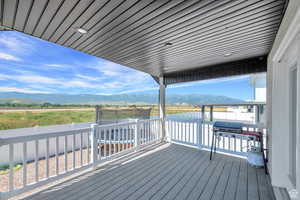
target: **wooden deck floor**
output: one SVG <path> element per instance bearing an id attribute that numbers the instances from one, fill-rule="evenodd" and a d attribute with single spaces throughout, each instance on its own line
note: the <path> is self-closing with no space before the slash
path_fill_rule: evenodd
<path id="1" fill-rule="evenodd" d="M 257 169 L 249 166 L 245 160 L 239 158 L 218 154 L 214 157 L 213 161 L 209 161 L 209 152 L 174 144 L 170 145 L 166 144 L 157 148 L 153 151 L 140 152 L 138 158 L 135 156 L 125 158 L 117 162 L 106 165 L 96 170 L 51 187 L 25 198 L 33 200 L 50 200 L 93 199 L 116 199 L 120 200 L 131 199 L 172 199 L 185 200 L 183 199 L 219 200 L 223 199 L 230 200 L 267 200 L 275 199 L 271 188 L 264 173 L 263 169 Z"/>

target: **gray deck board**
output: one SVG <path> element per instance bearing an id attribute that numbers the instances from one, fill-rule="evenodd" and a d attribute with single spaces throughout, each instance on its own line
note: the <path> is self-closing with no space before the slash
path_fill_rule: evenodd
<path id="1" fill-rule="evenodd" d="M 256 171 L 256 169 L 252 167 L 248 166 L 247 168 L 248 174 L 248 200 L 252 200 L 259 199 L 258 186 Z"/>
<path id="2" fill-rule="evenodd" d="M 212 200 L 222 200 L 224 196 L 226 187 L 227 187 L 228 183 L 228 181 L 230 174 L 233 163 L 234 162 L 228 161 L 225 165 L 222 173 L 220 177 L 218 182 L 215 187 L 215 191 L 213 193 Z"/>
<path id="3" fill-rule="evenodd" d="M 225 191 L 224 198 L 224 200 L 234 200 L 235 198 L 237 188 L 238 184 L 238 180 L 240 168 L 240 162 L 238 161 L 235 162 L 234 161 L 231 169 L 230 176 L 228 182 L 227 187 Z"/>
<path id="4" fill-rule="evenodd" d="M 101 199 L 108 200 L 112 199 L 125 200 L 150 199 L 154 200 L 169 199 L 186 200 L 184 199 L 219 200 L 241 200 L 245 199 L 254 200 L 273 200 L 274 196 L 268 178 L 264 173 L 264 170 L 251 167 L 247 164 L 246 160 L 226 155 L 218 154 L 214 155 L 213 160 L 209 161 L 209 152 L 174 144 L 170 145 L 165 145 L 157 147 L 160 149 L 137 152 L 140 157 L 136 160 L 134 155 L 129 156 L 103 166 L 95 170 L 86 173 L 31 195 L 22 199 L 44 200 L 77 199 Z"/>
<path id="5" fill-rule="evenodd" d="M 245 161 L 241 160 L 241 164 L 239 174 L 238 181 L 238 185 L 236 193 L 236 200 L 247 200 L 248 188 L 247 184 L 248 184 L 247 180 L 248 176 L 247 171 L 247 163 Z"/>

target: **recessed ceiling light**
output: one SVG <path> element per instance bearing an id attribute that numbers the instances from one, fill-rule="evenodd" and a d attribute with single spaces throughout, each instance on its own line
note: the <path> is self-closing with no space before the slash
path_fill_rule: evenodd
<path id="1" fill-rule="evenodd" d="M 79 32 L 81 34 L 87 34 L 88 32 L 88 31 L 82 28 L 78 28 L 76 29 L 78 33 Z"/>
<path id="2" fill-rule="evenodd" d="M 232 55 L 232 52 L 228 52 L 230 53 L 226 53 L 225 52 L 224 57 L 228 57 Z"/>

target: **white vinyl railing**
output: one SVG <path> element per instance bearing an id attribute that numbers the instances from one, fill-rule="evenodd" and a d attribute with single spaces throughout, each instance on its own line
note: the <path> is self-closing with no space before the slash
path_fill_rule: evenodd
<path id="1" fill-rule="evenodd" d="M 212 144 L 213 128 L 213 122 L 205 121 L 198 119 L 190 119 L 186 120 L 166 120 L 166 132 L 170 142 L 192 146 L 199 148 L 210 149 Z M 248 136 L 240 134 L 226 133 L 221 133 L 223 134 L 218 134 L 216 142 L 216 150 L 219 151 L 233 154 L 235 155 L 246 156 L 249 148 L 252 146 L 259 147 L 260 144 L 255 136 Z M 266 129 L 253 124 L 245 124 L 242 130 L 249 131 L 258 131 L 263 132 L 264 138 L 263 136 L 264 149 L 266 149 Z"/>
<path id="2" fill-rule="evenodd" d="M 0 141 L 0 149 L 7 149 L 9 160 L 9 170 L 7 175 L 1 175 L 1 181 L 0 185 L 1 189 L 0 195 L 0 199 L 6 199 L 10 197 L 71 174 L 88 168 L 94 166 L 100 162 L 113 158 L 141 147 L 149 145 L 161 140 L 161 119 L 146 120 L 107 125 L 98 125 L 94 124 L 89 128 L 78 129 L 69 131 L 47 133 L 7 138 Z M 35 148 L 30 148 L 34 155 L 33 159 L 27 157 L 29 146 Z M 22 169 L 15 171 L 14 168 L 16 164 L 20 164 Z M 21 157 L 22 161 L 15 161 Z"/>
<path id="3" fill-rule="evenodd" d="M 170 141 L 174 143 L 183 144 L 193 146 L 200 147 L 201 143 L 201 136 L 202 130 L 201 128 L 202 124 L 202 120 L 198 119 L 175 120 L 169 120 L 171 119 L 167 120 L 166 121 L 166 133 Z"/>
<path id="4" fill-rule="evenodd" d="M 222 133 L 217 135 L 216 146 L 217 151 L 219 151 L 233 154 L 237 155 L 246 156 L 248 151 L 251 146 L 259 147 L 260 144 L 255 136 L 249 136 L 240 134 L 228 133 Z M 202 124 L 201 141 L 201 147 L 210 149 L 212 144 L 213 128 L 213 122 L 203 122 Z M 264 149 L 266 149 L 266 128 L 257 126 L 258 125 L 252 124 L 244 124 L 243 130 L 247 131 L 258 132 L 262 132 L 263 134 L 263 139 Z"/>
<path id="5" fill-rule="evenodd" d="M 162 140 L 162 119 L 150 119 L 148 120 L 140 120 L 108 125 L 100 125 L 94 124 L 88 128 L 76 129 L 69 131 L 34 134 L 8 138 L 0 141 L 0 149 L 6 152 L 9 159 L 9 170 L 7 175 L 1 175 L 1 182 L 0 187 L 6 191 L 1 190 L 0 195 L 3 199 L 7 198 L 61 178 L 68 175 L 85 169 L 94 167 L 98 164 L 115 158 L 122 155 L 157 142 Z M 201 149 L 211 149 L 213 122 L 203 121 L 199 117 L 187 118 L 178 118 L 176 119 L 168 118 L 165 122 L 166 139 L 171 142 L 190 146 Z M 259 146 L 259 142 L 254 137 L 235 134 L 224 133 L 217 135 L 217 141 L 216 145 L 217 151 L 225 152 L 236 155 L 245 156 L 250 146 Z M 253 131 L 262 131 L 266 136 L 266 130 L 261 127 L 259 128 L 254 124 L 245 125 L 244 130 Z M 21 169 L 15 171 L 14 167 L 16 163 L 21 164 Z M 266 140 L 264 137 L 264 143 L 266 146 Z"/>

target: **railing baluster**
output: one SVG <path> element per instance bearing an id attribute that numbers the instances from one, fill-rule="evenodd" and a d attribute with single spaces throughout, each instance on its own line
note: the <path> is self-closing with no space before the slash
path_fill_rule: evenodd
<path id="1" fill-rule="evenodd" d="M 233 139 L 234 143 L 234 152 L 237 152 L 236 143 L 236 134 Z"/>
<path id="2" fill-rule="evenodd" d="M 102 139 L 101 141 L 101 135 L 102 129 L 101 128 L 97 126 L 98 136 L 97 141 L 98 155 L 98 160 L 101 160 L 102 158 L 102 141 L 101 143 Z"/>
<path id="3" fill-rule="evenodd" d="M 126 145 L 126 150 L 128 150 L 129 138 L 130 127 L 131 126 L 127 125 L 126 139 L 126 141 L 125 139 L 126 142 L 125 147 Z"/>
<path id="4" fill-rule="evenodd" d="M 46 177 L 48 180 L 49 176 L 49 138 L 46 138 L 46 158 L 45 156 L 46 161 L 45 163 L 46 167 L 45 165 Z"/>
<path id="5" fill-rule="evenodd" d="M 35 182 L 38 182 L 39 178 L 39 141 L 37 140 L 35 140 Z"/>
<path id="6" fill-rule="evenodd" d="M 73 134 L 72 147 L 72 149 L 73 153 L 72 151 L 73 158 L 72 162 L 73 160 L 73 169 L 77 168 L 76 167 L 76 150 L 75 152 L 76 148 L 75 150 L 76 146 L 75 147 L 76 143 L 76 134 Z"/>
<path id="7" fill-rule="evenodd" d="M 142 144 L 144 145 L 145 144 L 145 140 L 147 127 L 147 122 L 144 121 L 142 125 L 143 129 L 141 140 Z"/>
<path id="8" fill-rule="evenodd" d="M 243 137 L 241 135 L 240 140 L 240 151 L 243 152 Z"/>
<path id="9" fill-rule="evenodd" d="M 231 135 L 228 135 L 227 139 L 228 141 L 228 150 L 231 151 Z"/>
<path id="10" fill-rule="evenodd" d="M 113 138 L 114 148 L 114 155 L 117 151 L 116 152 L 117 147 L 117 143 L 116 140 L 117 142 L 116 138 L 117 132 L 117 127 L 115 127 L 114 130 Z"/>
<path id="11" fill-rule="evenodd" d="M 59 137 L 58 136 L 54 139 L 56 139 L 56 175 L 60 174 L 59 173 Z"/>
<path id="12" fill-rule="evenodd" d="M 107 133 L 107 129 L 104 129 L 104 143 L 103 141 L 104 145 L 104 156 L 106 159 L 107 155 L 107 151 L 106 140 Z"/>
<path id="13" fill-rule="evenodd" d="M 150 143 L 152 139 L 152 135 L 155 130 L 154 127 L 154 122 L 151 123 L 151 124 L 149 136 L 149 143 Z"/>
<path id="14" fill-rule="evenodd" d="M 112 152 L 112 148 L 111 145 L 112 143 L 111 142 L 112 138 L 111 140 L 112 136 L 113 128 L 114 127 L 109 128 L 108 135 L 108 140 L 109 146 L 108 150 L 109 150 L 108 156 L 111 156 Z"/>
<path id="15" fill-rule="evenodd" d="M 14 144 L 12 143 L 10 144 L 9 145 L 9 191 L 13 191 L 14 189 L 14 169 L 13 171 L 14 165 Z"/>
<path id="16" fill-rule="evenodd" d="M 201 126 L 202 126 L 202 143 L 204 146 L 208 146 L 206 144 L 206 139 L 205 135 L 206 131 L 206 124 L 204 120 Z"/>
<path id="17" fill-rule="evenodd" d="M 87 164 L 91 163 L 90 162 L 90 149 L 89 151 L 90 147 L 90 143 L 91 145 L 89 134 L 91 134 L 87 132 L 86 134 L 87 142 L 87 146 L 86 150 L 87 156 Z"/>
<path id="18" fill-rule="evenodd" d="M 122 128 L 122 135 L 121 133 L 122 139 L 122 151 L 126 150 L 125 149 L 124 144 L 125 146 L 125 134 L 126 128 L 124 125 Z"/>
<path id="19" fill-rule="evenodd" d="M 150 136 L 152 129 L 152 124 L 150 121 L 148 125 L 149 126 L 147 136 L 147 145 L 150 141 Z"/>
<path id="20" fill-rule="evenodd" d="M 27 144 L 25 141 L 23 144 L 23 187 L 27 185 Z"/>
<path id="21" fill-rule="evenodd" d="M 64 138 L 65 139 L 64 148 L 64 164 L 65 172 L 69 171 L 68 170 L 68 154 L 67 156 L 68 152 L 68 148 L 67 150 L 68 147 L 67 144 L 68 146 L 68 140 L 66 135 Z"/>
<path id="22" fill-rule="evenodd" d="M 183 137 L 184 127 L 184 123 L 182 122 L 178 122 L 178 126 L 179 126 L 181 131 L 180 132 L 180 140 L 183 141 Z"/>
<path id="23" fill-rule="evenodd" d="M 80 133 L 80 166 L 83 166 L 83 133 Z"/>
<path id="24" fill-rule="evenodd" d="M 208 123 L 208 127 L 207 136 L 208 146 L 211 145 L 210 140 L 211 135 L 210 133 L 211 131 L 210 130 L 210 126 Z"/>
<path id="25" fill-rule="evenodd" d="M 121 132 L 121 128 L 119 125 L 117 131 L 118 129 L 118 152 L 120 152 L 120 140 Z"/>

